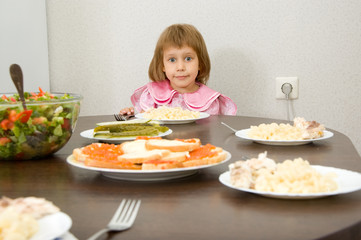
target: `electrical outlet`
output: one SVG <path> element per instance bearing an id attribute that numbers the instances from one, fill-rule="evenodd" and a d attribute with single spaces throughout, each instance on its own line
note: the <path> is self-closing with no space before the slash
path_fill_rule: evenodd
<path id="1" fill-rule="evenodd" d="M 286 99 L 286 97 L 285 93 L 282 92 L 282 85 L 285 83 L 290 83 L 292 86 L 292 90 L 290 94 L 289 95 L 289 99 L 297 99 L 298 97 L 298 78 L 296 77 L 277 77 L 276 80 L 276 99 Z"/>

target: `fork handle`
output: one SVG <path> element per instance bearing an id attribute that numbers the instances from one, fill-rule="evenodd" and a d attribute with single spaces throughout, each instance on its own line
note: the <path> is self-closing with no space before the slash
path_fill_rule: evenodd
<path id="1" fill-rule="evenodd" d="M 99 231 L 93 235 L 89 238 L 86 240 L 95 240 L 103 234 L 109 231 L 109 230 L 110 229 L 106 228 L 104 229 L 103 229 Z"/>

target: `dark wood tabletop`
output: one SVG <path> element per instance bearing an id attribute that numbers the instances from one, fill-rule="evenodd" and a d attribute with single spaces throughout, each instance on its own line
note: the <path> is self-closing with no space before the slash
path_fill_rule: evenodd
<path id="1" fill-rule="evenodd" d="M 304 200 L 289 200 L 269 198 L 228 188 L 219 182 L 219 175 L 228 170 L 229 163 L 239 160 L 244 156 L 255 157 L 262 152 L 267 151 L 269 157 L 278 161 L 300 157 L 315 165 L 329 166 L 361 172 L 361 159 L 349 138 L 340 132 L 330 129 L 335 134 L 332 138 L 300 146 L 274 146 L 260 144 L 238 138 L 233 132 L 221 124 L 222 120 L 236 129 L 243 129 L 263 123 L 284 122 L 272 119 L 236 116 L 214 116 L 192 123 L 177 125 L 167 125 L 174 131 L 164 138 L 200 138 L 203 144 L 210 143 L 223 148 L 231 153 L 232 157 L 229 162 L 213 167 L 201 170 L 197 174 L 183 178 L 164 181 L 149 181 L 143 182 L 119 180 L 108 178 L 97 172 L 70 166 L 65 159 L 72 153 L 73 149 L 91 144 L 92 140 L 81 137 L 80 132 L 94 128 L 96 122 L 113 121 L 113 116 L 88 116 L 79 118 L 75 131 L 69 142 L 57 153 L 44 159 L 28 161 L 0 161 L 0 195 L 14 198 L 28 196 L 42 197 L 51 201 L 72 218 L 73 223 L 70 231 L 80 240 L 85 239 L 106 225 L 123 198 L 141 199 L 142 203 L 133 227 L 123 232 L 106 235 L 99 239 L 171 239 L 175 240 L 192 239 L 245 239 L 249 240 L 270 239 L 288 240 L 323 239 L 361 239 L 361 191 L 324 198 Z"/>

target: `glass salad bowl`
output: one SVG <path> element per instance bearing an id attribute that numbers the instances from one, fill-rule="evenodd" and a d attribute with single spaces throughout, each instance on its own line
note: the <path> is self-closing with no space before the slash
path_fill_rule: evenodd
<path id="1" fill-rule="evenodd" d="M 0 160 L 23 160 L 38 159 L 56 152 L 66 144 L 74 131 L 80 110 L 80 104 L 82 99 L 81 95 L 66 93 L 53 93 L 45 92 L 39 87 L 39 92 L 35 93 L 24 92 L 24 96 L 26 103 L 26 109 L 24 109 L 18 94 L 8 93 L 0 94 Z"/>

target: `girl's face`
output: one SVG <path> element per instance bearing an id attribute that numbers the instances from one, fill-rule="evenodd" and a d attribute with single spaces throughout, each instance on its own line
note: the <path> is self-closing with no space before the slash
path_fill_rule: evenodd
<path id="1" fill-rule="evenodd" d="M 163 63 L 164 65 L 163 70 L 168 78 L 173 89 L 181 93 L 194 92 L 200 87 L 196 83 L 196 78 L 198 74 L 199 68 L 199 61 L 196 53 L 193 48 L 188 46 L 184 46 L 180 48 L 176 47 L 169 47 L 163 50 Z"/>

